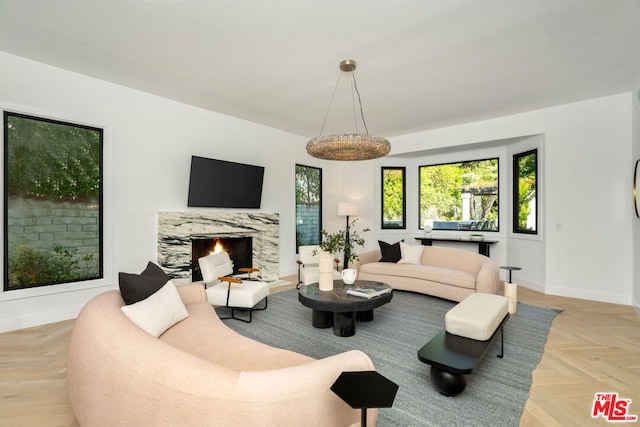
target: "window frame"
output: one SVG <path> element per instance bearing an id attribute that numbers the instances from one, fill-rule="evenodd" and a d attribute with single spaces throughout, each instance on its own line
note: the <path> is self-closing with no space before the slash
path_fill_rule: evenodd
<path id="1" fill-rule="evenodd" d="M 406 230 L 407 219 L 406 210 L 406 167 L 402 166 L 395 167 L 393 166 L 381 166 L 381 215 L 380 219 L 381 221 L 380 225 L 382 230 Z M 385 171 L 401 171 L 402 175 L 402 223 L 400 227 L 393 227 L 385 224 L 384 211 L 385 213 Z"/>
<path id="2" fill-rule="evenodd" d="M 318 171 L 319 175 L 318 198 L 319 196 L 318 209 L 318 223 L 317 236 L 318 245 L 321 241 L 321 233 L 323 218 L 322 214 L 323 210 L 323 171 L 321 167 L 306 165 L 299 163 L 294 163 L 294 178 L 295 210 L 294 214 L 295 222 L 295 230 L 294 234 L 295 244 L 295 253 L 298 254 L 298 221 L 297 208 L 298 204 L 297 195 L 298 186 L 297 179 L 297 171 L 298 167 L 306 168 Z"/>
<path id="3" fill-rule="evenodd" d="M 496 191 L 498 207 L 497 211 L 498 215 L 497 222 L 497 226 L 495 229 L 477 230 L 450 229 L 444 230 L 439 230 L 437 231 L 456 232 L 478 232 L 478 231 L 482 232 L 499 233 L 501 224 L 500 211 L 501 213 L 500 206 L 500 156 L 496 155 L 496 156 L 467 160 L 452 161 L 430 164 L 419 165 L 418 168 L 418 216 L 418 230 L 424 230 L 424 220 L 422 217 L 422 207 L 421 203 L 422 197 L 422 176 L 421 169 L 425 167 L 449 165 L 478 162 L 496 160 L 497 182 Z"/>
<path id="4" fill-rule="evenodd" d="M 4 170 L 2 175 L 3 185 L 3 229 L 4 235 L 2 247 L 3 251 L 3 293 L 19 294 L 21 290 L 36 288 L 64 287 L 69 284 L 94 283 L 99 287 L 105 278 L 105 267 L 106 259 L 104 230 L 105 226 L 105 188 L 104 184 L 105 170 L 105 129 L 101 127 L 82 124 L 68 120 L 54 119 L 40 115 L 18 112 L 7 109 L 2 109 L 3 166 Z M 39 283 L 9 287 L 9 251 L 10 247 L 9 236 L 9 165 L 9 117 L 25 119 L 97 132 L 98 136 L 98 170 L 98 192 L 97 201 L 98 205 L 97 216 L 98 225 L 97 236 L 97 274 L 93 275 L 56 281 L 47 281 Z M 80 286 L 72 289 L 82 289 L 86 286 Z"/>
<path id="5" fill-rule="evenodd" d="M 513 192 L 512 197 L 512 234 L 518 234 L 529 235 L 534 236 L 538 235 L 539 225 L 539 161 L 538 148 L 533 148 L 533 149 L 514 154 L 512 160 L 512 188 Z M 521 229 L 519 223 L 520 204 L 519 183 L 520 173 L 519 160 L 532 154 L 535 155 L 535 229 L 533 230 Z"/>

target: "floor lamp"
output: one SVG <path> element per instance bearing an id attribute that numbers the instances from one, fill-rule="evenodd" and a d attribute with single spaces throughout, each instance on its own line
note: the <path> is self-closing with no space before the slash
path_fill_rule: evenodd
<path id="1" fill-rule="evenodd" d="M 357 204 L 350 202 L 342 202 L 338 204 L 338 216 L 346 216 L 346 242 L 349 243 L 350 241 L 349 216 L 358 216 L 358 208 Z M 344 257 L 343 266 L 344 269 L 348 268 L 348 256 L 345 250 Z"/>

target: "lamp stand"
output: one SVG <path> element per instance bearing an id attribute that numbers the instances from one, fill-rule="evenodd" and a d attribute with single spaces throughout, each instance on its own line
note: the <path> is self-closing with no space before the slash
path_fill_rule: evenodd
<path id="1" fill-rule="evenodd" d="M 346 218 L 346 229 L 345 234 L 346 234 L 345 238 L 347 245 L 350 243 L 350 234 L 349 219 L 349 215 L 347 215 Z M 346 251 L 345 249 L 343 264 L 343 270 L 347 268 L 348 268 L 348 256 Z"/>

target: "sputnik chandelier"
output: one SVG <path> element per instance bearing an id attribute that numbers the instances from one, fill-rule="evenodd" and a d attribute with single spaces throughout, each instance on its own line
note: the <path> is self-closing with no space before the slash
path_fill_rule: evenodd
<path id="1" fill-rule="evenodd" d="M 386 156 L 389 152 L 391 147 L 389 141 L 382 137 L 369 134 L 364 116 L 360 94 L 358 90 L 355 75 L 353 72 L 356 68 L 356 61 L 348 59 L 340 62 L 340 71 L 351 73 L 353 81 L 353 87 L 357 95 L 361 118 L 365 129 L 365 134 L 353 133 L 337 134 L 322 136 L 322 132 L 326 123 L 327 117 L 333 101 L 333 96 L 332 96 L 319 136 L 310 140 L 306 147 L 308 154 L 319 159 L 344 161 L 365 160 L 374 159 Z M 336 89 L 340 79 L 338 78 Z"/>

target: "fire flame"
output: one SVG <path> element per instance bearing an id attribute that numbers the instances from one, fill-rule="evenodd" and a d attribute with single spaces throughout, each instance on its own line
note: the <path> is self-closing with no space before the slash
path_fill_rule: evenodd
<path id="1" fill-rule="evenodd" d="M 214 248 L 213 251 L 210 251 L 210 254 L 216 254 L 224 251 L 224 248 L 222 244 L 221 244 L 219 240 L 216 240 L 216 243 Z"/>

